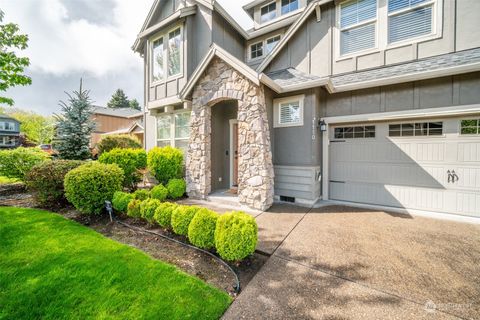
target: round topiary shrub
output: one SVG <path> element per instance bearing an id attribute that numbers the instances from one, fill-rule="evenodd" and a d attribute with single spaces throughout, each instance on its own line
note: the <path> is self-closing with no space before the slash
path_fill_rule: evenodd
<path id="1" fill-rule="evenodd" d="M 154 219 L 158 224 L 164 228 L 171 228 L 171 219 L 173 211 L 179 206 L 173 203 L 165 202 L 158 206 L 158 207 L 155 212 Z"/>
<path id="2" fill-rule="evenodd" d="M 258 238 L 258 228 L 255 219 L 247 214 L 242 212 L 231 212 L 220 216 L 217 221 L 215 233 L 215 246 L 219 255 L 225 260 L 230 261 L 239 261 L 252 254 L 255 250 Z"/>
<path id="3" fill-rule="evenodd" d="M 185 180 L 181 179 L 172 179 L 167 183 L 168 194 L 171 199 L 176 199 L 180 198 L 185 194 L 186 190 L 186 184 Z"/>
<path id="4" fill-rule="evenodd" d="M 214 239 L 216 224 L 219 214 L 207 209 L 203 208 L 198 210 L 190 223 L 188 230 L 188 237 L 190 242 L 194 245 L 200 248 L 206 249 L 210 249 L 214 247 L 215 243 Z"/>
<path id="5" fill-rule="evenodd" d="M 118 192 L 115 192 L 112 201 L 112 205 L 115 210 L 119 212 L 125 213 L 127 211 L 129 202 L 134 199 L 134 195 L 132 194 L 120 191 L 116 191 Z"/>
<path id="6" fill-rule="evenodd" d="M 142 201 L 142 202 L 140 206 L 140 213 L 141 217 L 151 223 L 154 221 L 154 216 L 156 209 L 160 206 L 161 202 L 159 200 L 155 199 L 149 199 Z"/>
<path id="7" fill-rule="evenodd" d="M 135 199 L 139 200 L 143 200 L 141 201 L 148 199 L 150 196 L 150 192 L 148 190 L 142 189 L 137 189 L 133 194 Z"/>
<path id="8" fill-rule="evenodd" d="M 183 174 L 183 154 L 181 150 L 168 146 L 162 148 L 156 147 L 150 150 L 148 153 L 147 159 L 148 167 L 158 181 L 163 184 L 166 184 L 169 180 L 177 178 L 181 178 Z"/>
<path id="9" fill-rule="evenodd" d="M 128 203 L 127 212 L 127 216 L 131 217 L 132 218 L 141 218 L 140 207 L 142 203 L 142 201 L 141 200 L 133 199 Z"/>
<path id="10" fill-rule="evenodd" d="M 152 189 L 150 193 L 151 198 L 156 199 L 164 202 L 168 195 L 168 189 L 161 184 L 159 184 Z"/>
<path id="11" fill-rule="evenodd" d="M 187 236 L 188 232 L 189 225 L 196 213 L 200 208 L 193 206 L 182 206 L 177 207 L 173 212 L 171 218 L 171 222 L 173 231 L 177 234 Z"/>
<path id="12" fill-rule="evenodd" d="M 141 181 L 142 177 L 139 170 L 146 168 L 145 158 L 146 160 L 146 152 L 141 149 L 125 149 L 115 148 L 110 151 L 102 153 L 98 161 L 102 163 L 109 164 L 117 164 L 124 172 L 125 177 L 124 182 L 124 187 L 128 188 L 133 189 L 137 183 Z"/>
<path id="13" fill-rule="evenodd" d="M 125 149 L 129 148 L 134 149 L 142 149 L 142 143 L 135 136 L 129 135 L 109 135 L 102 138 L 97 145 L 96 148 L 98 150 L 98 154 L 101 155 L 102 153 L 110 151 L 116 148 L 120 148 Z"/>
<path id="14" fill-rule="evenodd" d="M 0 150 L 0 176 L 4 176 L 8 178 L 14 179 L 18 179 L 24 181 L 27 173 L 35 166 L 48 160 L 50 160 L 50 156 L 45 152 L 38 148 L 28 148 L 20 147 L 15 149 L 7 150 Z"/>
<path id="15" fill-rule="evenodd" d="M 25 178 L 25 182 L 28 189 L 34 193 L 37 201 L 40 205 L 50 207 L 62 205 L 66 202 L 64 187 L 64 178 L 67 173 L 83 164 L 83 161 L 69 160 L 60 160 L 56 161 L 49 161 L 43 162 L 33 167 L 27 174 Z"/>
<path id="16" fill-rule="evenodd" d="M 92 162 L 80 166 L 72 170 L 66 174 L 64 182 L 65 192 L 66 198 L 81 212 L 87 214 L 99 214 L 103 209 L 106 200 L 112 200 L 113 196 L 116 191 L 121 191 L 124 177 L 123 172 L 116 164 L 103 164 L 96 162 Z"/>

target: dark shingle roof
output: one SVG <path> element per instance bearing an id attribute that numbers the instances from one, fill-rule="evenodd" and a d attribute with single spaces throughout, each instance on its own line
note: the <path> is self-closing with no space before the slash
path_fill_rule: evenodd
<path id="1" fill-rule="evenodd" d="M 384 78 L 388 78 L 431 71 L 480 62 L 480 48 L 467 50 L 423 59 L 411 62 L 390 66 L 341 75 L 332 77 L 331 79 L 334 86 L 338 86 L 364 82 L 366 81 L 377 80 Z"/>
<path id="2" fill-rule="evenodd" d="M 108 115 L 113 116 L 122 117 L 126 118 L 136 116 L 141 116 L 142 112 L 141 111 L 129 108 L 125 108 L 115 109 L 98 106 L 94 106 L 94 111 L 92 111 L 96 114 Z"/>
<path id="3" fill-rule="evenodd" d="M 300 84 L 307 82 L 318 80 L 324 78 L 313 75 L 310 75 L 297 70 L 293 68 L 289 68 L 285 69 L 268 73 L 267 72 L 267 76 L 269 77 L 279 85 L 283 87 Z"/>

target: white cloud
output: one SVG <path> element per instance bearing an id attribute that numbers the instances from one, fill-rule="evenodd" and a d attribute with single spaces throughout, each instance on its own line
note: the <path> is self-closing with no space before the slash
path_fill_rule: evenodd
<path id="1" fill-rule="evenodd" d="M 113 8 L 105 8 L 105 15 L 113 15 L 112 24 L 102 24 L 93 22 L 86 19 L 69 19 L 69 12 L 63 3 L 59 0 L 25 0 L 21 1 L 7 1 L 4 6 L 7 21 L 14 21 L 20 25 L 22 32 L 29 34 L 29 47 L 24 53 L 31 58 L 31 67 L 32 71 L 50 73 L 56 75 L 63 75 L 73 72 L 81 72 L 95 76 L 102 76 L 108 73 L 128 69 L 141 70 L 141 59 L 131 51 L 130 47 L 134 40 L 151 5 L 152 0 L 115 0 Z"/>

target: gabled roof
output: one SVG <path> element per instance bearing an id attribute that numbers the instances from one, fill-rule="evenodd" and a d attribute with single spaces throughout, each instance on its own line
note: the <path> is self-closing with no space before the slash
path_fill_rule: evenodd
<path id="1" fill-rule="evenodd" d="M 100 106 L 94 106 L 93 111 L 94 114 L 98 114 L 111 116 L 125 118 L 134 118 L 139 117 L 143 115 L 141 111 L 135 109 L 129 108 L 116 108 L 118 109 L 104 107 Z"/>
<path id="2" fill-rule="evenodd" d="M 257 70 L 259 73 L 263 72 L 266 68 L 281 51 L 288 42 L 293 36 L 300 28 L 313 12 L 320 6 L 330 2 L 334 0 L 314 0 L 309 4 L 299 17 L 297 21 L 295 21 L 287 31 L 280 41 L 273 50 L 262 62 L 257 68 Z"/>
<path id="3" fill-rule="evenodd" d="M 113 131 L 112 131 L 102 134 L 105 135 L 124 134 L 129 134 L 135 131 L 136 132 L 137 133 L 142 133 L 144 130 L 143 122 L 134 122 L 133 124 L 128 127 L 127 127 Z M 137 128 L 141 129 L 138 131 L 136 131 L 134 130 Z"/>
<path id="4" fill-rule="evenodd" d="M 202 75 L 214 57 L 218 57 L 247 78 L 255 84 L 258 85 L 260 84 L 259 77 L 258 73 L 243 62 L 238 59 L 228 52 L 214 43 L 205 57 L 197 67 L 184 87 L 180 93 L 180 97 L 184 100 L 193 89 L 195 85 Z"/>

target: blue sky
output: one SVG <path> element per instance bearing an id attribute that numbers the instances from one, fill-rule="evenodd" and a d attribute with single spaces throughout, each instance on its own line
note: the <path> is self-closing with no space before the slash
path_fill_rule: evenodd
<path id="1" fill-rule="evenodd" d="M 116 88 L 122 88 L 130 98 L 135 98 L 142 103 L 143 97 L 143 73 L 142 60 L 138 54 L 133 53 L 131 47 L 154 0 L 0 0 L 0 7 L 5 13 L 4 22 L 14 22 L 19 24 L 22 32 L 29 35 L 29 48 L 20 54 L 30 57 L 31 65 L 25 72 L 32 77 L 33 85 L 26 87 L 17 87 L 9 90 L 6 95 L 15 99 L 15 107 L 37 112 L 46 115 L 59 111 L 58 101 L 66 98 L 65 93 L 79 88 L 79 78 L 83 78 L 85 87 L 90 90 L 90 96 L 96 105 L 105 105 Z M 251 22 L 241 7 L 251 0 L 219 0 L 220 4 L 245 28 L 251 27 Z"/>

